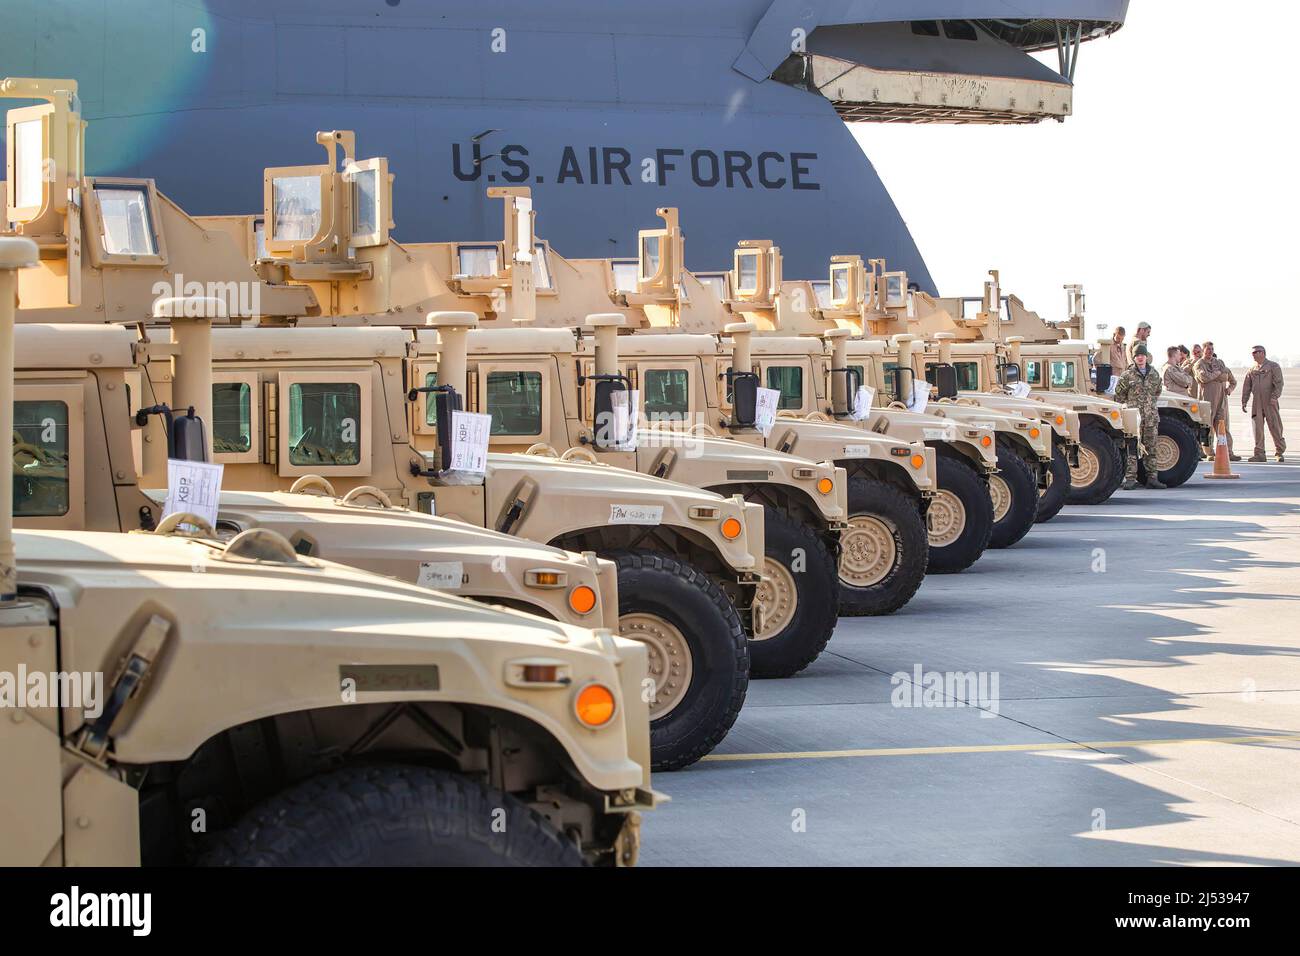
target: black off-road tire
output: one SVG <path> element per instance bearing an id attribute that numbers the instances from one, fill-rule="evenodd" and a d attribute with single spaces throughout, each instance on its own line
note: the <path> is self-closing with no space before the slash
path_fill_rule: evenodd
<path id="1" fill-rule="evenodd" d="M 601 555 L 617 564 L 620 617 L 638 613 L 652 615 L 674 626 L 687 643 L 691 656 L 692 673 L 683 698 L 666 715 L 651 721 L 652 770 L 671 771 L 690 765 L 714 749 L 732 727 L 746 697 L 750 670 L 750 650 L 740 617 L 730 598 L 702 571 L 674 556 L 648 550 L 618 550 Z M 623 636 L 636 639 L 637 633 L 625 631 Z"/>
<path id="2" fill-rule="evenodd" d="M 1039 493 L 1036 514 L 1036 522 L 1048 522 L 1057 515 L 1067 502 L 1071 486 L 1071 474 L 1066 454 L 1060 446 L 1054 445 L 1052 461 L 1049 471 L 1049 485 Z"/>
<path id="3" fill-rule="evenodd" d="M 936 547 L 932 543 L 929 549 L 929 572 L 934 573 L 957 573 L 973 565 L 988 547 L 993 525 L 992 501 L 987 486 L 973 466 L 963 460 L 943 455 L 937 458 L 938 487 L 951 493 L 960 501 L 965 512 L 965 524 L 955 539 L 946 545 Z"/>
<path id="4" fill-rule="evenodd" d="M 769 506 L 765 506 L 765 557 L 781 565 L 793 586 L 793 614 L 781 631 L 767 638 L 750 642 L 751 676 L 767 678 L 792 676 L 806 667 L 818 657 L 830 639 L 838 618 L 839 596 L 839 578 L 836 560 L 823 538 L 811 527 L 795 520 Z M 764 588 L 779 593 L 782 589 L 765 583 Z"/>
<path id="5" fill-rule="evenodd" d="M 988 547 L 998 549 L 1011 547 L 1023 538 L 1033 526 L 1037 516 L 1038 492 L 1036 474 L 1033 468 L 1012 449 L 999 442 L 998 449 L 998 477 L 1002 479 L 1011 495 L 1011 502 L 1001 520 L 995 520 L 990 535 Z"/>
<path id="6" fill-rule="evenodd" d="M 1169 415 L 1161 415 L 1159 419 L 1158 434 L 1171 439 L 1178 445 L 1179 457 L 1173 466 L 1159 472 L 1159 481 L 1169 488 L 1177 487 L 1185 483 L 1195 474 L 1200 461 L 1201 450 L 1195 429 L 1180 419 Z M 1145 483 L 1147 478 L 1145 469 L 1139 459 L 1138 470 L 1138 482 Z"/>
<path id="7" fill-rule="evenodd" d="M 848 505 L 850 517 L 869 517 L 886 526 L 893 541 L 894 551 L 892 566 L 886 574 L 873 584 L 858 587 L 840 577 L 839 614 L 846 616 L 875 616 L 893 613 L 908 603 L 917 591 L 927 572 L 930 552 L 924 521 L 915 498 L 893 484 L 859 474 L 848 480 Z M 847 552 L 840 560 L 847 560 Z"/>
<path id="8" fill-rule="evenodd" d="M 1097 461 L 1098 471 L 1095 480 L 1086 485 L 1071 484 L 1066 503 L 1073 505 L 1095 505 L 1107 501 L 1122 484 L 1124 475 L 1124 460 L 1119 441 L 1101 425 L 1092 422 L 1082 427 L 1080 444 L 1094 455 Z"/>
<path id="9" fill-rule="evenodd" d="M 532 809 L 511 796 L 454 773 L 417 766 L 384 764 L 350 766 L 308 779 L 286 789 L 246 813 L 233 827 L 212 836 L 199 861 L 199 866 L 582 866 L 584 861 L 578 848 Z"/>

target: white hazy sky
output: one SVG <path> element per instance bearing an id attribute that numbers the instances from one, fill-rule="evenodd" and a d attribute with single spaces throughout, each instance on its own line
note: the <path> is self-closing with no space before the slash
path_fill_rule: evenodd
<path id="1" fill-rule="evenodd" d="M 1133 330 L 1142 318 L 1153 323 L 1152 343 L 1159 347 L 1211 338 L 1230 365 L 1250 365 L 1249 347 L 1259 342 L 1276 358 L 1300 359 L 1296 290 L 1300 219 L 1300 139 L 1293 96 L 1299 51 L 1300 3 L 1278 0 L 1133 0 L 1126 25 L 1114 35 L 1081 46 L 1072 118 L 1022 127 L 854 124 L 854 133 L 877 168 L 922 251 L 941 294 L 979 294 L 988 268 L 1001 269 L 1003 291 L 1013 292 L 1047 319 L 1065 318 L 1065 282 L 1084 284 L 1090 340 L 1098 322 Z M 1055 51 L 1043 59 L 1056 66 Z"/>

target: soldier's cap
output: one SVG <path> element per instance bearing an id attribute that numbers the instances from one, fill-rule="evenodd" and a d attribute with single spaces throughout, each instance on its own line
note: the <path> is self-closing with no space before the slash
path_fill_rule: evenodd
<path id="1" fill-rule="evenodd" d="M 1140 330 L 1145 329 L 1150 330 L 1152 327 L 1147 321 L 1143 321 L 1138 324 L 1137 329 Z"/>
<path id="2" fill-rule="evenodd" d="M 1145 345 L 1138 345 L 1134 350 L 1134 357 L 1141 355 L 1149 357 L 1149 351 Z"/>

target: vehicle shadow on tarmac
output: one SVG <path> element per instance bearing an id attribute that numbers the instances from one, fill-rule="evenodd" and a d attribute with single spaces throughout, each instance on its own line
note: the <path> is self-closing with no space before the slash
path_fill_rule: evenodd
<path id="1" fill-rule="evenodd" d="M 842 619 L 826 655 L 796 679 L 754 683 L 740 720 L 713 760 L 654 782 L 676 800 L 647 821 L 646 862 L 727 864 L 1292 864 L 1300 857 L 1300 641 L 1288 625 L 1300 596 L 1292 581 L 1300 550 L 1300 469 L 1255 465 L 1240 482 L 1208 482 L 1198 476 L 1175 493 L 1123 492 L 1104 508 L 1070 508 L 1010 550 L 989 553 L 967 574 L 929 578 L 912 605 L 890 618 Z M 974 683 L 943 684 L 926 696 L 926 685 L 949 674 L 974 674 Z"/>

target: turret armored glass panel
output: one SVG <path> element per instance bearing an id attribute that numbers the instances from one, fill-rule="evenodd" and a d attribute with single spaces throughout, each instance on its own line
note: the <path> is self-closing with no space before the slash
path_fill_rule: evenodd
<path id="1" fill-rule="evenodd" d="M 458 275 L 466 277 L 490 277 L 496 275 L 498 268 L 498 253 L 496 245 L 464 245 L 458 247 Z"/>
<path id="2" fill-rule="evenodd" d="M 150 220 L 148 196 L 144 188 L 125 186 L 96 185 L 95 190 L 103 224 L 103 238 L 104 252 L 109 255 L 156 255 L 157 251 L 152 224 Z"/>
<path id="3" fill-rule="evenodd" d="M 43 171 L 44 167 L 43 118 L 15 123 L 14 136 L 15 204 L 17 208 L 35 208 L 41 206 L 43 199 Z"/>
<path id="4" fill-rule="evenodd" d="M 315 237 L 320 227 L 322 211 L 321 182 L 318 176 L 289 176 L 275 178 L 273 182 L 273 211 L 272 238 L 277 241 L 307 241 Z"/>

